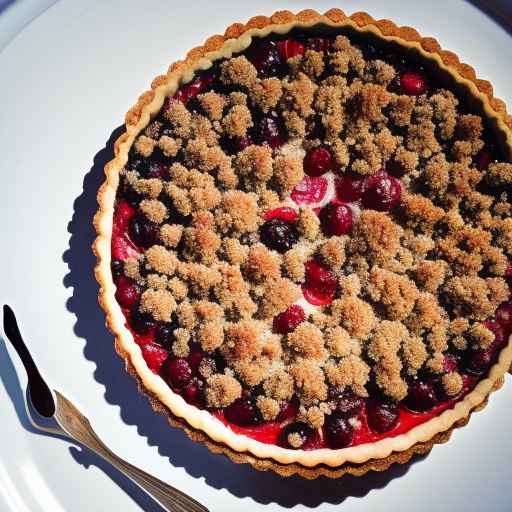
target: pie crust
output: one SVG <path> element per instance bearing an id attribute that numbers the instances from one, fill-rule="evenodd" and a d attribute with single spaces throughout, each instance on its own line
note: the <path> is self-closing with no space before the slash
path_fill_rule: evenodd
<path id="1" fill-rule="evenodd" d="M 214 60 L 227 57 L 248 47 L 253 37 L 262 37 L 271 33 L 284 34 L 296 27 L 303 29 L 314 27 L 349 27 L 360 32 L 369 32 L 384 40 L 393 41 L 420 54 L 426 59 L 434 61 L 472 98 L 480 103 L 485 116 L 492 121 L 496 135 L 512 161 L 512 117 L 508 115 L 504 102 L 493 97 L 493 90 L 489 82 L 477 79 L 473 68 L 459 61 L 456 55 L 441 48 L 435 39 L 421 37 L 413 28 L 397 26 L 389 20 L 375 20 L 367 14 L 359 12 L 347 17 L 340 9 L 332 9 L 321 15 L 312 10 L 303 10 L 295 15 L 288 11 L 279 11 L 269 17 L 261 16 L 253 17 L 246 25 L 238 23 L 229 26 L 224 35 L 211 36 L 203 46 L 192 49 L 185 60 L 172 64 L 167 74 L 153 80 L 150 91 L 143 93 L 136 104 L 126 115 L 126 131 L 116 141 L 114 146 L 115 158 L 105 166 L 106 179 L 98 193 L 99 209 L 93 222 L 98 235 L 92 248 L 98 259 L 95 274 L 100 287 L 99 302 L 105 312 L 107 325 L 115 337 L 115 346 L 118 353 L 125 361 L 128 372 L 137 378 L 141 391 L 148 396 L 154 409 L 168 417 L 170 424 L 184 429 L 191 439 L 205 443 L 212 452 L 225 454 L 238 463 L 249 463 L 257 469 L 264 470 L 271 469 L 284 477 L 297 473 L 307 478 L 315 478 L 321 474 L 336 478 L 347 472 L 359 476 L 370 470 L 382 471 L 395 462 L 405 463 L 415 454 L 428 452 L 434 444 L 447 442 L 453 429 L 466 424 L 472 412 L 484 406 L 490 393 L 503 384 L 503 376 L 512 363 L 512 343 L 511 338 L 485 379 L 480 380 L 476 387 L 452 408 L 403 434 L 375 442 L 339 449 L 293 450 L 263 443 L 232 431 L 207 411 L 188 404 L 168 387 L 162 378 L 150 371 L 133 336 L 125 325 L 126 320 L 114 296 L 116 290 L 110 269 L 113 214 L 120 170 L 127 161 L 129 150 L 136 137 L 148 124 L 152 116 L 160 110 L 166 96 L 174 94 L 180 85 L 191 81 L 195 71 L 209 68 Z"/>

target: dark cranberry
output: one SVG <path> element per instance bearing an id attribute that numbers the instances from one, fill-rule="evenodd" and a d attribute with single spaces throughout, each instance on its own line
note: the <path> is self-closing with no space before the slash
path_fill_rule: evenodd
<path id="1" fill-rule="evenodd" d="M 367 400 L 367 419 L 369 427 L 374 431 L 381 433 L 387 432 L 392 429 L 397 425 L 399 418 L 399 409 L 397 404 L 393 402 L 387 401 Z"/>
<path id="2" fill-rule="evenodd" d="M 458 359 L 455 355 L 451 354 L 447 354 L 444 358 L 443 365 L 443 371 L 447 373 L 454 372 L 458 371 Z"/>
<path id="3" fill-rule="evenodd" d="M 276 117 L 269 115 L 264 115 L 255 121 L 255 125 L 253 131 L 257 144 L 267 144 L 270 148 L 275 149 L 283 145 L 285 141 L 285 138 L 279 121 Z"/>
<path id="4" fill-rule="evenodd" d="M 253 144 L 252 137 L 251 139 L 250 135 L 246 135 L 246 136 L 239 138 L 236 145 L 238 151 L 241 151 Z"/>
<path id="5" fill-rule="evenodd" d="M 111 263 L 111 268 L 112 274 L 114 278 L 118 278 L 123 275 L 124 271 L 124 264 L 122 260 L 114 259 L 113 259 Z"/>
<path id="6" fill-rule="evenodd" d="M 173 358 L 168 361 L 166 369 L 166 378 L 169 383 L 173 386 L 179 388 L 183 387 L 189 383 L 192 377 L 192 372 L 189 364 L 186 359 L 182 358 Z"/>
<path id="7" fill-rule="evenodd" d="M 335 236 L 343 235 L 349 233 L 352 226 L 353 217 L 351 208 L 345 204 L 329 204 L 322 209 L 320 213 L 320 217 L 322 228 L 325 234 Z"/>
<path id="8" fill-rule="evenodd" d="M 248 426 L 257 424 L 259 421 L 259 416 L 256 408 L 249 398 L 239 398 L 223 410 L 224 412 L 225 418 L 232 423 L 241 426 Z"/>
<path id="9" fill-rule="evenodd" d="M 162 366 L 168 357 L 169 354 L 167 350 L 153 343 L 147 343 L 149 344 L 142 345 L 141 348 L 142 355 L 148 366 L 154 373 L 159 373 Z"/>
<path id="10" fill-rule="evenodd" d="M 129 205 L 135 208 L 137 208 L 143 198 L 143 196 L 135 191 L 135 190 L 128 185 L 125 184 L 122 189 L 122 197 L 126 200 Z"/>
<path id="11" fill-rule="evenodd" d="M 349 202 L 355 202 L 360 200 L 365 190 L 366 180 L 356 175 L 347 174 L 336 180 L 336 186 L 337 198 L 342 201 Z"/>
<path id="12" fill-rule="evenodd" d="M 248 52 L 248 57 L 257 70 L 260 77 L 276 76 L 280 74 L 283 66 L 283 62 L 279 48 L 275 41 L 265 39 L 263 40 L 255 40 Z"/>
<path id="13" fill-rule="evenodd" d="M 303 308 L 299 305 L 292 305 L 284 312 L 276 316 L 273 321 L 273 329 L 275 333 L 284 334 L 289 333 L 295 330 L 298 325 L 305 320 L 305 314 Z"/>
<path id="14" fill-rule="evenodd" d="M 265 222 L 260 229 L 260 236 L 263 243 L 268 247 L 280 253 L 283 253 L 291 249 L 298 240 L 299 234 L 296 226 L 279 218 L 274 218 L 269 221 Z"/>
<path id="15" fill-rule="evenodd" d="M 182 395 L 186 402 L 193 405 L 200 406 L 198 407 L 204 406 L 205 401 L 204 396 L 203 383 L 196 378 L 189 383 L 182 389 Z"/>
<path id="16" fill-rule="evenodd" d="M 401 75 L 400 80 L 400 84 L 401 90 L 404 94 L 411 95 L 419 95 L 424 94 L 427 90 L 427 83 L 423 75 L 415 72 L 407 71 Z"/>
<path id="17" fill-rule="evenodd" d="M 327 442 L 330 447 L 336 449 L 347 447 L 351 444 L 353 437 L 353 429 L 345 415 L 339 411 L 335 411 L 327 416 L 326 415 L 324 429 Z"/>
<path id="18" fill-rule="evenodd" d="M 189 354 L 187 357 L 187 360 L 193 372 L 197 372 L 201 363 L 205 356 L 205 352 L 198 346 L 191 346 Z"/>
<path id="19" fill-rule="evenodd" d="M 116 284 L 116 291 L 115 295 L 116 299 L 120 305 L 124 308 L 130 308 L 135 305 L 138 301 L 140 297 L 140 289 L 136 282 L 124 276 L 120 276 Z"/>
<path id="20" fill-rule="evenodd" d="M 337 281 L 335 276 L 329 269 L 313 260 L 311 260 L 305 263 L 305 282 L 303 286 L 303 292 L 307 301 L 315 305 L 325 305 L 332 302 L 337 286 Z"/>
<path id="21" fill-rule="evenodd" d="M 512 265 L 509 265 L 506 270 L 504 276 L 504 277 L 509 283 L 509 285 L 511 281 L 512 283 Z"/>
<path id="22" fill-rule="evenodd" d="M 146 166 L 142 167 L 140 172 L 142 178 L 150 179 L 153 178 L 160 179 L 168 175 L 168 166 L 162 162 L 158 161 L 149 161 Z"/>
<path id="23" fill-rule="evenodd" d="M 336 399 L 336 410 L 340 413 L 348 417 L 359 416 L 362 409 L 363 404 L 363 400 L 359 397 L 353 393 L 349 391 L 345 391 Z"/>
<path id="24" fill-rule="evenodd" d="M 138 334 L 143 335 L 147 334 L 156 327 L 156 323 L 152 316 L 147 313 L 143 313 L 138 310 L 138 308 L 134 308 L 131 312 L 130 319 L 130 325 L 134 331 Z"/>
<path id="25" fill-rule="evenodd" d="M 466 359 L 466 370 L 473 374 L 479 375 L 485 372 L 490 366 L 493 360 L 493 352 L 488 349 L 473 349 L 468 352 Z"/>
<path id="26" fill-rule="evenodd" d="M 313 177 L 305 176 L 303 180 L 295 186 L 291 193 L 291 197 L 294 202 L 298 204 L 314 204 L 320 202 L 324 197 L 326 193 L 328 185 L 327 180 L 322 177 Z"/>
<path id="27" fill-rule="evenodd" d="M 274 218 L 279 218 L 285 221 L 290 222 L 295 222 L 297 218 L 297 212 L 294 208 L 288 207 L 281 207 L 269 211 L 265 213 L 264 218 L 266 221 L 270 220 Z"/>
<path id="28" fill-rule="evenodd" d="M 401 196 L 401 185 L 399 180 L 384 172 L 379 172 L 368 179 L 365 191 L 362 198 L 364 207 L 380 211 L 389 211 L 399 203 Z"/>
<path id="29" fill-rule="evenodd" d="M 510 301 L 503 304 L 497 309 L 496 314 L 496 320 L 506 331 L 510 331 L 512 328 L 512 302 Z"/>
<path id="30" fill-rule="evenodd" d="M 307 39 L 306 43 L 306 47 L 315 51 L 324 52 L 329 50 L 331 46 L 331 40 L 326 38 L 320 37 L 312 37 Z"/>
<path id="31" fill-rule="evenodd" d="M 159 323 L 156 329 L 155 334 L 155 341 L 161 345 L 169 349 L 171 348 L 172 343 L 174 339 L 173 332 L 177 325 L 170 323 Z"/>
<path id="32" fill-rule="evenodd" d="M 307 175 L 315 177 L 320 176 L 334 169 L 334 161 L 331 153 L 326 147 L 318 147 L 308 151 L 304 159 L 303 166 L 304 164 L 304 171 Z"/>
<path id="33" fill-rule="evenodd" d="M 143 248 L 148 248 L 155 244 L 158 239 L 159 229 L 157 225 L 147 219 L 142 215 L 137 215 L 131 219 L 129 226 L 129 234 L 134 243 Z"/>
<path id="34" fill-rule="evenodd" d="M 298 410 L 298 404 L 296 400 L 293 400 L 289 402 L 284 402 L 280 407 L 280 411 L 276 419 L 279 422 L 295 418 L 297 414 Z"/>
<path id="35" fill-rule="evenodd" d="M 296 40 L 292 39 L 285 39 L 277 43 L 281 53 L 283 59 L 287 60 L 296 56 L 304 54 L 305 49 L 304 45 L 300 42 Z"/>
<path id="36" fill-rule="evenodd" d="M 409 386 L 408 394 L 403 403 L 411 410 L 417 412 L 424 412 L 433 408 L 438 402 L 433 384 L 429 382 L 418 380 L 414 380 Z"/>
<path id="37" fill-rule="evenodd" d="M 506 327 L 503 323 L 491 320 L 488 320 L 482 323 L 486 328 L 492 331 L 495 337 L 494 342 L 493 340 L 492 346 L 496 349 L 502 347 L 505 343 L 506 339 L 505 330 Z"/>
<path id="38" fill-rule="evenodd" d="M 287 448 L 294 448 L 296 449 L 301 447 L 313 436 L 314 432 L 311 426 L 305 423 L 301 422 L 293 422 L 286 426 L 282 431 L 279 437 L 279 443 L 283 446 Z M 300 447 L 294 443 L 290 445 L 290 435 L 298 438 L 301 442 Z"/>

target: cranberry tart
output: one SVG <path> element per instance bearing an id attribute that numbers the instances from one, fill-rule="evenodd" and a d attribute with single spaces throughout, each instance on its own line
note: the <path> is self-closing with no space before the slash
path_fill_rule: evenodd
<path id="1" fill-rule="evenodd" d="M 322 15 L 308 9 L 294 15 L 286 10 L 229 27 L 224 36 L 214 36 L 157 79 L 126 116 L 126 131 L 115 143 L 115 158 L 107 165 L 96 217 L 99 297 L 120 354 L 155 408 L 213 450 L 259 468 L 311 477 L 383 469 L 447 440 L 452 429 L 466 423 L 472 411 L 485 403 L 490 392 L 500 385 L 511 360 L 512 303 L 509 286 L 512 276 L 511 119 L 487 82 L 476 79 L 474 70 L 414 30 L 358 13 L 349 18 L 335 8 Z"/>

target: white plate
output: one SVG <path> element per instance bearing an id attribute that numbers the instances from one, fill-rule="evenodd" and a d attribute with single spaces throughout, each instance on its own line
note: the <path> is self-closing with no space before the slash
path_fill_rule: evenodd
<path id="1" fill-rule="evenodd" d="M 247 5 L 229 0 L 183 2 L 126 0 L 81 2 L 59 1 L 22 30 L 0 54 L 2 112 L 0 119 L 0 170 L 2 251 L 0 261 L 2 300 L 14 306 L 29 345 L 48 380 L 80 405 L 104 440 L 121 455 L 201 500 L 213 511 L 308 509 L 337 510 L 343 501 L 344 511 L 409 509 L 416 510 L 510 511 L 508 484 L 512 447 L 508 433 L 512 418 L 512 395 L 508 388 L 492 397 L 489 407 L 471 419 L 471 427 L 455 433 L 449 445 L 437 447 L 423 461 L 362 478 L 344 478 L 339 481 L 284 479 L 234 464 L 189 441 L 182 432 L 168 428 L 164 419 L 153 413 L 116 356 L 96 299 L 96 285 L 91 274 L 94 260 L 89 248 L 94 236 L 90 219 L 96 207 L 95 196 L 109 152 L 102 148 L 140 92 L 174 60 L 215 32 L 221 32 L 228 24 L 279 8 L 301 9 L 311 5 L 325 11 L 331 2 L 252 2 Z M 64 441 L 36 434 L 28 428 L 22 407 L 20 382 L 0 339 L 0 411 L 0 510 L 22 512 L 51 511 L 158 510 L 96 458 Z M 364 3 L 346 0 L 341 6 L 348 12 L 365 9 L 377 17 L 388 17 L 438 38 L 446 48 L 453 49 L 495 85 L 497 95 L 512 104 L 510 85 L 511 36 L 470 4 L 457 0 L 413 2 L 368 0 Z M 16 5 L 3 10 L 0 27 L 7 26 L 12 12 Z M 14 21 L 21 26 L 31 19 L 28 15 Z"/>

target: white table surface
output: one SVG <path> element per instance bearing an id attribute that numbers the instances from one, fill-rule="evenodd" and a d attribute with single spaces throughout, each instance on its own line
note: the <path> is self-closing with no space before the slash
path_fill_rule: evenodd
<path id="1" fill-rule="evenodd" d="M 94 260 L 89 248 L 94 236 L 91 223 L 104 163 L 111 157 L 111 145 L 105 149 L 114 129 L 122 124 L 123 115 L 154 77 L 166 70 L 168 64 L 230 23 L 281 8 L 327 10 L 333 2 L 314 1 L 236 2 L 227 0 L 182 2 L 160 0 L 72 1 L 0 0 L 0 96 L 3 100 L 0 118 L 0 190 L 4 195 L 0 205 L 3 242 L 0 257 L 1 300 L 14 306 L 24 334 L 47 380 L 79 404 L 104 440 L 119 454 L 203 501 L 212 511 L 306 510 L 383 511 L 407 509 L 417 511 L 511 511 L 509 481 L 512 447 L 508 433 L 512 418 L 512 395 L 509 384 L 493 397 L 485 412 L 474 415 L 470 427 L 456 432 L 450 444 L 435 448 L 429 456 L 380 474 L 310 482 L 297 478 L 285 479 L 236 465 L 189 441 L 182 432 L 168 428 L 163 418 L 154 414 L 117 358 L 96 299 L 97 288 L 91 273 Z M 129 483 L 94 456 L 64 441 L 39 434 L 30 429 L 23 407 L 24 375 L 10 348 L 0 338 L 0 512 L 160 510 Z M 416 27 L 422 34 L 432 35 L 477 68 L 479 75 L 492 81 L 497 95 L 512 105 L 510 61 L 512 50 L 510 33 L 472 4 L 461 0 L 411 1 L 346 0 L 337 4 L 348 13 L 360 10 Z M 504 18 L 512 12 L 510 0 L 491 1 Z"/>

